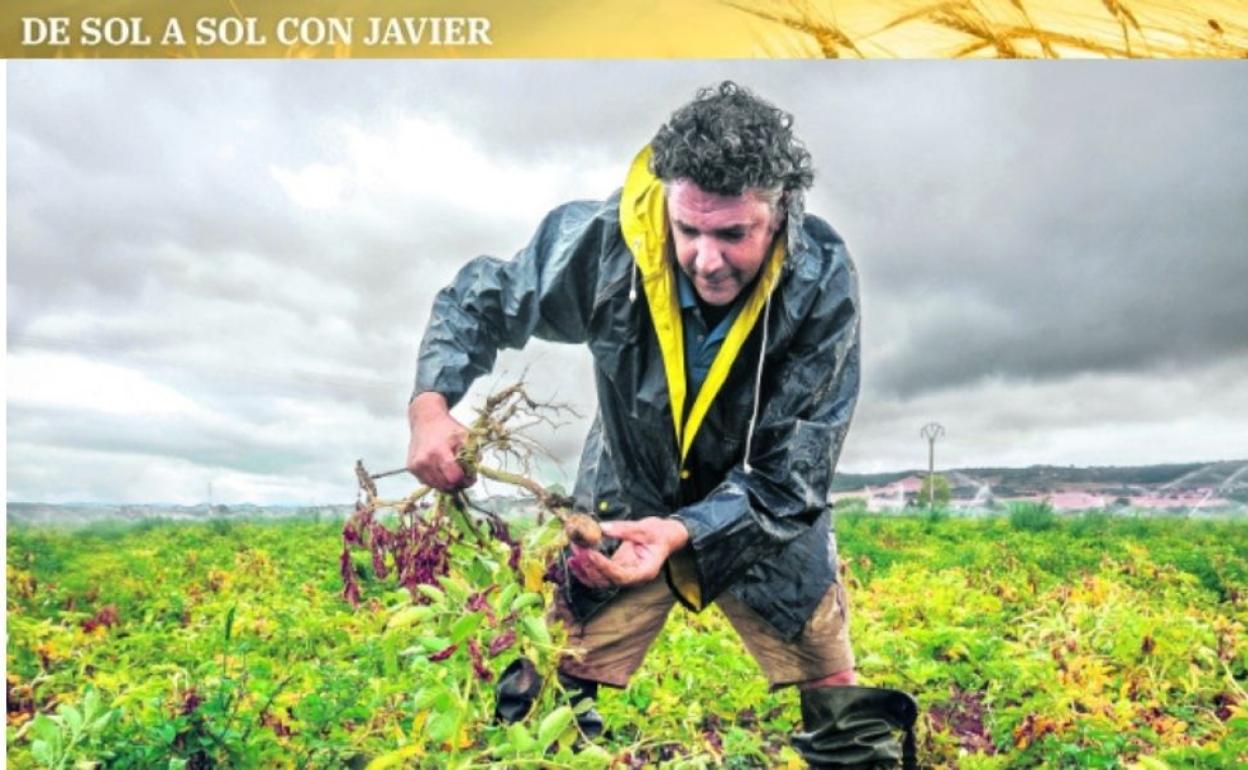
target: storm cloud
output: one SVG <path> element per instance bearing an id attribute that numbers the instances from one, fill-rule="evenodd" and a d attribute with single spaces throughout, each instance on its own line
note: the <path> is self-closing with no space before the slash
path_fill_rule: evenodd
<path id="1" fill-rule="evenodd" d="M 415 350 L 434 294 L 475 254 L 511 255 L 528 240 L 543 213 L 567 199 L 606 197 L 661 121 L 699 87 L 732 77 L 789 110 L 817 165 L 808 208 L 834 223 L 857 260 L 862 283 L 864 374 L 862 397 L 840 467 L 855 471 L 913 467 L 926 459 L 916 431 L 930 419 L 946 424 L 946 465 L 1208 461 L 1248 456 L 1248 216 L 1248 84 L 1238 63 L 702 62 L 144 62 L 12 62 L 8 63 L 8 496 L 9 500 L 202 501 L 211 482 L 216 501 L 333 502 L 352 498 L 351 464 L 360 456 L 378 471 L 402 465 Z M 456 411 L 464 418 L 487 389 L 526 373 L 537 396 L 573 403 L 583 416 L 539 435 L 555 457 L 541 474 L 567 484 L 594 404 L 587 351 L 537 342 L 502 359 Z"/>

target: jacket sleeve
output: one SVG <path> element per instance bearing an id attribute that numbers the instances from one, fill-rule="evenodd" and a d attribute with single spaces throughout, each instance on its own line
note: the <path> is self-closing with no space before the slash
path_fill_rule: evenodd
<path id="1" fill-rule="evenodd" d="M 857 276 L 844 245 L 835 244 L 822 291 L 782 358 L 763 362 L 772 371 L 765 374 L 760 409 L 751 445 L 748 472 L 743 465 L 734 466 L 722 483 L 703 499 L 672 514 L 689 529 L 690 539 L 681 560 L 692 563 L 698 596 L 685 598 L 695 606 L 706 606 L 749 568 L 804 533 L 826 508 L 832 474 L 851 420 L 859 389 L 859 328 Z"/>
<path id="2" fill-rule="evenodd" d="M 484 255 L 469 262 L 434 299 L 430 319 L 420 345 L 413 396 L 432 390 L 443 395 L 451 407 L 462 399 L 475 379 L 491 371 L 500 348 L 521 348 L 532 336 L 556 342 L 585 342 L 600 266 L 610 228 L 604 227 L 604 204 L 597 202 L 573 202 L 557 208 L 545 217 L 531 242 L 508 262 Z"/>

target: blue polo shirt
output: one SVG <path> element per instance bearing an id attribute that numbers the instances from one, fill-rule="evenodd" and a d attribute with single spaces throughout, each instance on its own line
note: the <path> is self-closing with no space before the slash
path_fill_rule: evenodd
<path id="1" fill-rule="evenodd" d="M 696 397 L 728 332 L 741 309 L 744 297 L 748 292 L 744 291 L 734 300 L 730 309 L 713 328 L 708 329 L 698 305 L 696 290 L 684 272 L 676 269 L 679 302 L 682 310 L 682 324 L 684 332 L 684 346 L 688 397 L 686 403 L 687 408 Z"/>

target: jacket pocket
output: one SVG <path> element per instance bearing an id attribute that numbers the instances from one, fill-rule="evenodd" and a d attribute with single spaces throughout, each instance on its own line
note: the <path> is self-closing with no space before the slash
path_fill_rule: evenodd
<path id="1" fill-rule="evenodd" d="M 800 483 L 807 507 L 823 506 L 826 502 L 831 477 L 830 449 L 833 437 L 833 429 L 831 425 L 797 419 L 793 431 L 789 451 L 789 466 L 790 476 Z"/>

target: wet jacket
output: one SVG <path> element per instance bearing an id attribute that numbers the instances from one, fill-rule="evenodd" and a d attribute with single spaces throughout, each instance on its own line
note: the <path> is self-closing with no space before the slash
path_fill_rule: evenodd
<path id="1" fill-rule="evenodd" d="M 605 202 L 572 202 L 548 213 L 531 242 L 509 262 L 483 256 L 463 266 L 452 283 L 437 295 L 418 357 L 416 392 L 437 391 L 454 405 L 476 378 L 490 371 L 500 348 L 520 348 L 532 336 L 554 341 L 587 344 L 593 355 L 598 408 L 584 447 L 574 493 L 578 506 L 605 520 L 673 516 L 690 532 L 689 545 L 669 559 L 665 572 L 676 595 L 691 609 L 701 609 L 729 589 L 786 638 L 796 638 L 836 575 L 836 558 L 827 499 L 832 473 L 849 426 L 859 387 L 857 274 L 841 239 L 829 225 L 812 215 L 788 223 L 768 255 L 698 394 L 686 392 L 681 311 L 668 239 L 662 183 L 650 173 L 648 148 L 635 159 L 622 189 Z M 569 577 L 564 590 L 575 615 L 583 621 L 612 598 L 619 589 L 592 589 Z"/>

